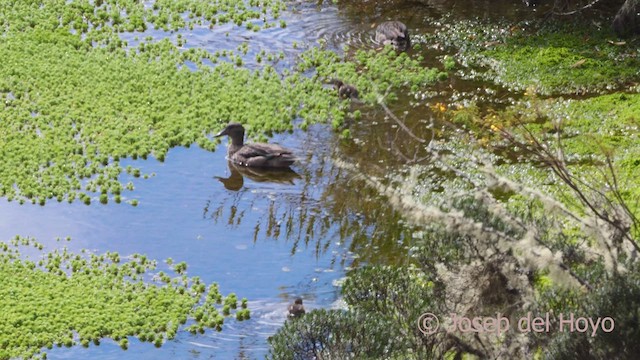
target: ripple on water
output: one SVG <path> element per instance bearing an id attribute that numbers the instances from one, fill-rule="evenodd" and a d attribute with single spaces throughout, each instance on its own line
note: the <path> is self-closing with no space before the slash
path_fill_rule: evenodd
<path id="1" fill-rule="evenodd" d="M 305 38 L 310 39 L 316 38 L 324 40 L 330 48 L 339 49 L 346 45 L 352 48 L 372 48 L 376 45 L 373 40 L 373 32 L 369 25 L 361 23 L 356 23 L 352 20 L 340 15 L 337 8 L 333 7 L 328 7 L 318 11 L 312 9 L 308 9 L 300 14 L 300 17 L 292 22 L 292 25 L 304 32 Z"/>
<path id="2" fill-rule="evenodd" d="M 160 30 L 150 29 L 142 33 L 126 34 L 120 35 L 133 46 L 137 44 L 136 37 L 140 39 L 150 36 L 157 40 L 168 38 L 175 39 L 179 33 L 186 39 L 185 49 L 194 48 L 201 48 L 213 53 L 224 50 L 237 52 L 238 46 L 244 43 L 250 44 L 246 54 L 242 56 L 246 67 L 255 68 L 260 66 L 255 57 L 263 51 L 269 53 L 284 53 L 284 59 L 279 60 L 276 67 L 281 69 L 294 67 L 298 55 L 308 47 L 307 43 L 316 44 L 323 41 L 330 49 L 341 50 L 345 45 L 351 48 L 362 49 L 378 47 L 373 38 L 374 31 L 370 24 L 358 23 L 340 14 L 337 7 L 331 6 L 318 7 L 312 4 L 303 3 L 293 12 L 286 11 L 282 14 L 281 19 L 286 22 L 286 27 L 276 26 L 256 32 L 231 23 L 216 25 L 211 28 L 207 25 L 196 25 L 192 30 L 182 30 L 171 33 Z"/>

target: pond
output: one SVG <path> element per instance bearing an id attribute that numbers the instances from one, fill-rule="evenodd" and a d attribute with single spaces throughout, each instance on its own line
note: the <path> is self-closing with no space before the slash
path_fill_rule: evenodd
<path id="1" fill-rule="evenodd" d="M 9 239 L 16 235 L 33 236 L 49 250 L 64 245 L 72 250 L 89 249 L 97 253 L 115 251 L 123 255 L 141 253 L 159 261 L 159 269 L 168 268 L 163 262 L 167 258 L 188 263 L 187 275 L 201 277 L 206 283 L 217 282 L 223 293 L 233 292 L 250 300 L 251 319 L 243 322 L 226 321 L 221 334 L 210 330 L 202 335 L 192 335 L 184 331 L 160 348 L 132 339 L 127 351 L 122 351 L 116 342 L 105 339 L 100 346 L 56 348 L 47 352 L 49 359 L 78 358 L 108 359 L 115 358 L 148 359 L 167 358 L 263 358 L 268 351 L 267 339 L 285 322 L 287 305 L 297 297 L 303 297 L 307 309 L 340 307 L 340 281 L 351 267 L 364 263 L 403 263 L 402 255 L 411 246 L 413 229 L 403 225 L 402 218 L 380 197 L 347 171 L 335 165 L 334 158 L 357 163 L 371 174 L 384 174 L 405 161 L 391 151 L 394 143 L 402 143 L 397 150 L 411 156 L 420 157 L 420 143 L 402 140 L 406 135 L 379 110 L 363 110 L 362 121 L 351 124 L 354 141 L 344 142 L 326 125 L 311 126 L 309 130 L 277 135 L 269 140 L 293 149 L 302 160 L 292 168 L 295 173 L 265 180 L 261 175 L 233 173 L 225 160 L 226 141 L 213 153 L 196 147 L 171 149 L 163 163 L 155 160 L 124 160 L 122 166 L 135 165 L 153 177 L 135 180 L 136 190 L 128 194 L 139 201 L 139 205 L 114 204 L 86 206 L 78 201 L 71 204 L 50 201 L 45 206 L 23 205 L 3 200 L 0 206 L 0 238 Z M 255 32 L 230 25 L 179 32 L 187 41 L 186 47 L 200 47 L 212 52 L 223 49 L 233 50 L 246 41 L 250 46 L 246 56 L 248 67 L 260 50 L 284 52 L 285 57 L 277 66 L 281 69 L 295 66 L 296 57 L 305 47 L 323 42 L 329 48 L 340 52 L 343 45 L 359 48 L 372 48 L 373 24 L 388 19 L 402 19 L 416 35 L 432 30 L 427 19 L 436 19 L 451 11 L 459 18 L 491 16 L 519 18 L 529 11 L 514 1 L 441 1 L 426 1 L 419 6 L 388 3 L 384 6 L 370 6 L 294 3 L 282 15 L 288 26 Z M 468 91 L 478 84 L 452 79 L 450 87 L 443 86 L 442 99 L 455 91 Z M 407 125 L 420 136 L 428 136 L 423 117 L 406 119 Z M 150 30 L 143 34 L 122 35 L 133 43 L 135 36 L 172 37 L 177 35 Z M 409 99 L 400 99 L 393 110 L 402 111 L 410 106 Z M 56 237 L 72 237 L 70 242 L 56 242 Z M 426 62 L 433 62 L 434 53 L 429 53 Z M 130 180 L 126 174 L 121 176 L 124 183 Z"/>

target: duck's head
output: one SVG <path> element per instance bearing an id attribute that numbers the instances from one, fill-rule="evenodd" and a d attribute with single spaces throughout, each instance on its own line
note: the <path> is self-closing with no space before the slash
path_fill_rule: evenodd
<path id="1" fill-rule="evenodd" d="M 393 46 L 396 51 L 404 51 L 408 49 L 410 45 L 410 38 L 403 32 L 394 28 L 393 36 L 391 38 L 384 41 L 383 42 L 384 45 L 389 45 Z"/>
<path id="2" fill-rule="evenodd" d="M 329 84 L 332 84 L 337 88 L 335 89 L 339 88 L 344 85 L 343 81 L 340 81 L 342 80 L 335 78 L 333 78 L 328 81 Z"/>
<path id="3" fill-rule="evenodd" d="M 403 51 L 408 49 L 409 45 L 409 41 L 403 37 L 398 37 L 389 41 L 389 44 L 393 46 L 396 51 Z"/>
<path id="4" fill-rule="evenodd" d="M 232 139 L 240 137 L 238 138 L 242 139 L 244 136 L 245 128 L 239 123 L 229 123 L 224 129 L 214 136 L 216 137 L 220 137 L 226 135 L 232 138 Z"/>
<path id="5" fill-rule="evenodd" d="M 303 299 L 302 298 L 299 298 L 295 299 L 294 303 L 300 305 L 304 304 L 303 303 Z"/>

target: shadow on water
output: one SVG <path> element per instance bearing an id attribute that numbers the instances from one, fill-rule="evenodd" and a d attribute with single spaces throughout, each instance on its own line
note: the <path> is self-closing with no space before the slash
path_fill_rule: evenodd
<path id="1" fill-rule="evenodd" d="M 301 176 L 291 169 L 290 168 L 278 169 L 268 169 L 252 168 L 236 165 L 229 161 L 228 162 L 228 167 L 231 174 L 227 177 L 216 176 L 215 178 L 219 180 L 227 190 L 239 191 L 244 186 L 244 178 L 247 178 L 254 182 L 269 182 L 274 183 L 294 185 L 294 180 L 301 179 Z"/>

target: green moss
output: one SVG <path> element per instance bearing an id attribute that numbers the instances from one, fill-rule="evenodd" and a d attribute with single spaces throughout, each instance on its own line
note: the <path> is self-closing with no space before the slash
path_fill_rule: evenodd
<path id="1" fill-rule="evenodd" d="M 453 24 L 445 21 L 444 29 L 430 36 L 451 48 L 458 50 L 456 55 L 457 61 L 467 67 L 460 72 L 464 77 L 477 78 L 497 83 L 517 91 L 532 89 L 538 93 L 547 95 L 601 92 L 637 81 L 639 77 L 640 60 L 637 56 L 637 47 L 630 43 L 620 43 L 609 28 L 581 22 L 575 24 L 571 22 L 535 24 L 530 22 L 525 24 L 511 24 L 507 23 L 493 24 L 477 21 L 464 21 Z"/>
<path id="2" fill-rule="evenodd" d="M 193 283 L 202 284 L 197 278 L 185 278 L 185 282 L 168 285 L 143 282 L 144 278 L 155 269 L 157 263 L 141 255 L 133 255 L 129 261 L 121 262 L 117 252 L 90 256 L 72 253 L 65 249 L 44 253 L 39 266 L 25 259 L 18 250 L 22 246 L 43 247 L 32 239 L 17 237 L 9 242 L 0 242 L 0 296 L 3 300 L 0 304 L 0 310 L 5 319 L 0 324 L 0 343 L 2 347 L 1 358 L 28 358 L 37 356 L 44 347 L 51 348 L 54 344 L 68 346 L 80 345 L 87 347 L 92 343 L 97 346 L 103 338 L 114 338 L 125 351 L 128 347 L 128 337 L 136 337 L 160 347 L 165 340 L 174 337 L 180 323 L 188 317 L 194 319 L 202 331 L 208 328 L 218 329 L 224 320 L 212 300 L 221 297 L 217 286 L 210 286 L 208 292 L 195 292 L 186 291 Z M 217 319 L 215 323 L 209 324 L 204 322 L 204 317 Z M 242 315 L 235 315 L 239 321 L 247 318 L 244 309 Z M 236 301 L 236 296 L 232 295 L 225 303 Z M 18 334 L 29 334 L 29 336 L 15 336 Z M 78 340 L 74 340 L 74 334 L 78 334 Z"/>

